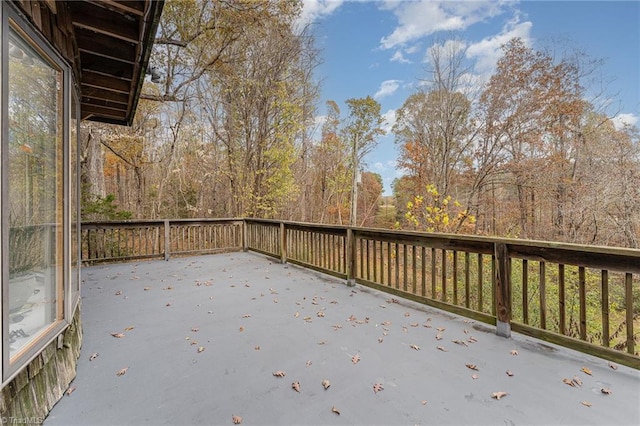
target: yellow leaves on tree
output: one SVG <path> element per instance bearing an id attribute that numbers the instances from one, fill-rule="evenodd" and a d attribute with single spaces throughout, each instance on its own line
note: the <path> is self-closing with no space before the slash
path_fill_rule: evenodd
<path id="1" fill-rule="evenodd" d="M 434 185 L 430 184 L 426 187 L 425 195 L 416 195 L 412 201 L 407 202 L 407 211 L 404 216 L 407 224 L 415 229 L 430 232 L 465 233 L 472 233 L 475 222 L 475 217 L 469 213 L 467 209 L 464 209 L 459 201 L 455 200 L 449 195 L 441 194 Z"/>

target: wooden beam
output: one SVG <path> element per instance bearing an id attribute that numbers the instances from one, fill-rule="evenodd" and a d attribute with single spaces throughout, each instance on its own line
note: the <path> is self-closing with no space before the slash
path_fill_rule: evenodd
<path id="1" fill-rule="evenodd" d="M 111 118 L 113 119 L 124 120 L 126 117 L 126 110 L 118 110 L 91 105 L 85 104 L 81 104 L 81 108 L 83 115 L 88 114 Z"/>
<path id="2" fill-rule="evenodd" d="M 129 94 L 125 94 L 117 92 L 111 91 L 89 86 L 82 85 L 81 88 L 82 98 L 84 102 L 84 98 L 99 99 L 105 100 L 111 102 L 119 103 L 127 105 L 130 100 Z M 87 100 L 89 104 L 90 102 Z"/>
<path id="3" fill-rule="evenodd" d="M 90 52 L 81 52 L 80 58 L 83 70 L 86 70 L 101 73 L 128 80 L 132 80 L 133 72 L 133 67 L 129 63 L 108 58 L 94 54 Z"/>
<path id="4" fill-rule="evenodd" d="M 82 28 L 113 37 L 132 43 L 138 43 L 140 40 L 140 31 L 139 17 L 131 15 L 125 15 L 117 13 L 96 5 L 85 2 L 76 1 L 70 3 L 73 21 L 73 25 L 78 28 Z"/>
<path id="5" fill-rule="evenodd" d="M 79 51 L 92 53 L 97 55 L 134 64 L 136 60 L 136 45 L 95 32 L 80 28 L 76 28 L 76 38 Z"/>
<path id="6" fill-rule="evenodd" d="M 110 77 L 89 71 L 83 71 L 83 85 L 85 85 L 97 88 L 118 92 L 129 95 L 131 90 L 131 82 L 128 81 Z"/>
<path id="7" fill-rule="evenodd" d="M 145 11 L 145 6 L 144 1 L 132 1 L 128 0 L 124 1 L 104 0 L 96 0 L 90 2 L 92 3 L 100 5 L 111 10 L 119 10 L 125 12 L 134 14 L 139 16 L 143 16 Z"/>

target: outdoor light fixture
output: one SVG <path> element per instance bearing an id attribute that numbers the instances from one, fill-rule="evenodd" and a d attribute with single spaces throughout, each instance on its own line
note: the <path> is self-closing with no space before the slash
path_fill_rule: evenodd
<path id="1" fill-rule="evenodd" d="M 148 75 L 151 75 L 151 82 L 155 83 L 159 83 L 161 78 L 161 76 L 157 70 L 157 68 L 152 66 L 151 68 L 150 66 L 147 72 Z"/>

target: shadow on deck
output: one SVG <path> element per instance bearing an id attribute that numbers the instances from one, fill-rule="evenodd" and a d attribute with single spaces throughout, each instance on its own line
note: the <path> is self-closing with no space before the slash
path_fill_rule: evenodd
<path id="1" fill-rule="evenodd" d="M 44 425 L 151 424 L 232 424 L 232 415 L 243 416 L 243 424 L 475 424 L 595 424 L 640 425 L 640 372 L 622 365 L 613 370 L 605 360 L 515 334 L 510 340 L 495 335 L 492 327 L 358 286 L 348 288 L 343 281 L 250 253 L 234 253 L 83 268 L 82 313 L 84 341 L 73 393 L 63 398 L 52 410 Z M 572 387 L 562 382 L 575 376 L 583 383 Z M 499 401 L 491 397 L 493 392 L 507 392 Z M 280 369 L 287 374 L 280 379 L 272 374 Z M 301 385 L 299 394 L 291 388 L 296 380 Z M 320 383 L 326 379 L 332 384 L 326 391 Z M 384 388 L 375 394 L 373 386 L 378 383 Z M 111 333 L 124 333 L 124 338 L 113 337 Z"/>

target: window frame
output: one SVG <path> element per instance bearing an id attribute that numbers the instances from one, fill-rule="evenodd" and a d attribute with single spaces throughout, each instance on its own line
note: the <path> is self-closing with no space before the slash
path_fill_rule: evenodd
<path id="1" fill-rule="evenodd" d="M 71 251 L 74 247 L 71 243 L 71 208 L 77 209 L 76 226 L 80 226 L 79 206 L 81 193 L 77 192 L 76 206 L 71 199 L 71 185 L 75 185 L 79 192 L 79 156 L 79 94 L 73 76 L 73 69 L 56 50 L 14 5 L 8 2 L 2 2 L 0 12 L 2 53 L 0 63 L 0 97 L 1 101 L 0 128 L 0 186 L 1 190 L 0 203 L 2 239 L 2 247 L 0 251 L 1 295 L 0 327 L 2 332 L 0 351 L 2 355 L 2 386 L 6 385 L 52 342 L 69 326 L 79 302 L 80 265 L 81 261 L 78 253 L 76 266 L 72 265 Z M 8 202 L 8 148 L 9 123 L 8 118 L 8 66 L 9 58 L 8 53 L 9 35 L 11 31 L 20 37 L 43 57 L 62 76 L 61 117 L 60 129 L 62 141 L 62 152 L 57 152 L 56 159 L 62 167 L 62 191 L 60 195 L 62 203 L 61 244 L 56 244 L 56 250 L 60 250 L 61 266 L 60 280 L 56 281 L 55 291 L 57 299 L 56 319 L 43 328 L 24 348 L 20 348 L 11 358 L 9 339 L 9 266 L 8 262 L 9 244 L 9 219 L 3 208 Z M 76 182 L 71 182 L 71 166 L 70 143 L 76 144 Z M 76 139 L 71 141 L 71 108 L 76 108 Z M 72 286 L 72 273 L 77 281 L 77 292 Z M 80 240 L 80 231 L 78 227 L 76 238 Z"/>

